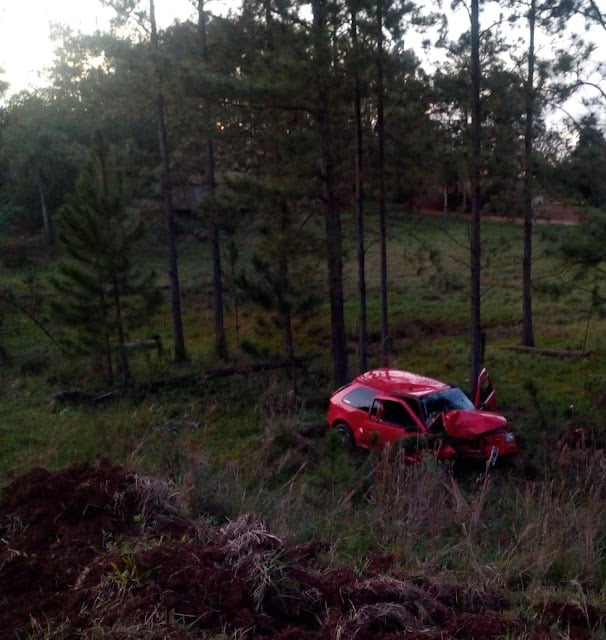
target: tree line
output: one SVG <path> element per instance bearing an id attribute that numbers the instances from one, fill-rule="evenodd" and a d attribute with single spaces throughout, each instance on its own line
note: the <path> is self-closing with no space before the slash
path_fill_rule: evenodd
<path id="1" fill-rule="evenodd" d="M 470 213 L 470 379 L 475 380 L 481 364 L 482 213 L 486 212 L 524 219 L 522 344 L 532 347 L 532 236 L 537 196 L 559 199 L 590 207 L 606 207 L 606 142 L 603 129 L 604 94 L 593 44 L 571 30 L 572 19 L 603 32 L 606 18 L 594 0 L 513 0 L 497 4 L 479 0 L 454 4 L 469 28 L 452 41 L 445 14 L 434 4 L 401 0 L 311 0 L 307 2 L 247 0 L 227 15 L 212 15 L 204 0 L 192 2 L 192 18 L 159 30 L 153 0 L 99 0 L 114 9 L 112 27 L 89 36 L 56 27 L 56 54 L 47 86 L 6 97 L 0 112 L 0 234 L 5 237 L 42 234 L 50 245 L 58 234 L 68 257 L 54 283 L 73 302 L 62 311 L 70 324 L 83 327 L 91 305 L 100 310 L 94 330 L 86 332 L 90 350 L 104 355 L 113 377 L 111 342 L 120 344 L 119 375 L 128 380 L 127 331 L 159 302 L 150 292 L 153 274 L 139 272 L 131 259 L 131 248 L 141 233 L 141 221 L 150 207 L 162 211 L 175 361 L 187 359 L 186 337 L 182 322 L 178 240 L 179 213 L 184 207 L 206 231 L 211 259 L 215 353 L 221 360 L 230 357 L 224 318 L 226 278 L 271 314 L 295 378 L 295 324 L 316 305 L 319 290 L 328 300 L 334 384 L 341 385 L 350 377 L 344 298 L 342 215 L 350 210 L 356 217 L 359 370 L 368 368 L 366 218 L 370 212 L 379 218 L 380 363 L 390 364 L 387 243 L 391 208 L 439 207 L 445 216 L 454 211 Z M 233 266 L 240 248 L 231 241 L 235 229 L 248 227 L 252 244 L 247 271 L 236 274 Z M 585 112 L 568 115 L 559 131 L 552 126 L 553 116 L 579 90 L 585 90 Z M 318 255 L 324 256 L 325 282 L 321 288 L 304 277 Z M 420 61 L 427 50 L 437 54 L 431 68 Z"/>

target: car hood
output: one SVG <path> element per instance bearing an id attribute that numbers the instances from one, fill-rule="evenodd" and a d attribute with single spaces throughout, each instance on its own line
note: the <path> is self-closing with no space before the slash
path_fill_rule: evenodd
<path id="1" fill-rule="evenodd" d="M 446 433 L 451 437 L 464 439 L 477 437 L 504 427 L 508 423 L 504 416 L 491 412 L 472 410 L 453 410 L 442 414 L 442 420 Z"/>

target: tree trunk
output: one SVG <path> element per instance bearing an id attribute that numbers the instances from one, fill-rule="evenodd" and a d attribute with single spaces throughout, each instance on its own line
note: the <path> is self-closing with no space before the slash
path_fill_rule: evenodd
<path id="1" fill-rule="evenodd" d="M 214 325 L 215 341 L 215 353 L 221 359 L 226 359 L 228 355 L 227 342 L 224 323 L 224 298 L 220 243 L 220 230 L 217 218 L 217 212 L 214 210 L 210 212 L 211 217 L 209 237 L 211 250 L 213 273 Z M 206 100 L 207 162 L 206 173 L 207 179 L 208 195 L 213 203 L 216 192 L 216 179 L 214 153 L 214 145 L 211 132 L 212 120 L 210 116 L 211 110 L 210 100 Z M 204 0 L 198 0 L 198 28 L 203 62 L 208 68 L 209 58 L 206 35 L 206 15 L 204 9 Z"/>
<path id="2" fill-rule="evenodd" d="M 528 347 L 534 347 L 534 338 L 532 304 L 532 254 L 533 242 L 532 238 L 533 228 L 533 148 L 534 100 L 535 32 L 536 10 L 536 0 L 530 0 L 530 5 L 528 13 L 529 35 L 528 64 L 526 94 L 526 111 L 525 134 L 524 167 L 523 195 L 524 207 L 524 240 L 523 263 L 523 326 L 522 345 Z"/>
<path id="3" fill-rule="evenodd" d="M 365 261 L 364 193 L 363 172 L 363 134 L 361 107 L 361 91 L 359 74 L 357 70 L 357 61 L 354 59 L 354 107 L 355 129 L 355 199 L 357 239 L 358 288 L 359 306 L 359 371 L 364 373 L 368 368 L 367 343 L 367 311 Z M 354 10 L 351 17 L 351 36 L 354 58 L 357 57 L 358 51 L 357 28 L 357 17 Z"/>
<path id="4" fill-rule="evenodd" d="M 284 348 L 289 371 L 291 399 L 296 399 L 298 394 L 297 371 L 293 325 L 292 302 L 290 293 L 289 268 L 290 253 L 281 241 L 278 260 L 278 276 L 281 291 L 279 296 L 285 296 L 285 302 L 279 303 L 280 312 L 282 316 L 281 321 L 284 332 Z M 280 218 L 280 234 L 282 239 L 287 238 L 289 231 L 292 227 L 290 216 L 290 210 L 287 202 L 281 202 L 279 206 Z"/>
<path id="5" fill-rule="evenodd" d="M 286 358 L 288 362 L 289 375 L 291 387 L 290 391 L 291 397 L 293 400 L 297 398 L 298 394 L 297 370 L 297 365 L 292 324 L 292 316 L 290 312 L 286 312 L 284 320 L 285 324 L 285 333 L 284 337 L 285 341 L 285 348 Z"/>
<path id="6" fill-rule="evenodd" d="M 43 231 L 48 245 L 50 246 L 54 245 L 54 230 L 47 207 L 43 183 L 40 174 L 36 171 L 36 182 L 39 194 L 43 224 Z"/>
<path id="7" fill-rule="evenodd" d="M 383 57 L 384 53 L 383 34 L 383 0 L 378 0 L 376 9 L 377 49 L 377 125 L 378 147 L 379 209 L 380 259 L 380 298 L 381 320 L 381 364 L 385 367 L 389 365 L 390 355 L 390 343 L 388 309 L 387 254 L 385 165 L 385 137 L 384 114 L 384 64 Z"/>
<path id="8" fill-rule="evenodd" d="M 282 316 L 281 322 L 283 326 L 284 333 L 283 337 L 285 354 L 288 365 L 288 369 L 290 381 L 290 390 L 292 399 L 296 399 L 298 392 L 295 347 L 293 327 L 292 309 L 290 303 L 285 305 L 279 305 L 283 308 L 281 312 Z M 283 294 L 288 289 L 289 277 L 289 255 L 282 249 L 280 253 L 279 262 L 279 279 L 283 284 Z M 288 205 L 281 206 L 281 225 L 282 237 L 286 237 L 285 232 L 289 226 L 288 213 Z"/>
<path id="9" fill-rule="evenodd" d="M 106 362 L 107 380 L 108 384 L 113 385 L 114 381 L 113 362 L 111 348 L 111 342 L 109 336 L 106 331 L 104 338 L 104 346 L 103 344 L 105 361 Z"/>
<path id="10" fill-rule="evenodd" d="M 348 360 L 344 310 L 342 235 L 341 219 L 334 186 L 334 171 L 331 144 L 328 87 L 330 69 L 329 64 L 330 59 L 327 41 L 326 8 L 326 0 L 312 0 L 314 36 L 314 55 L 317 67 L 317 91 L 316 120 L 320 141 L 320 173 L 322 184 L 322 191 L 325 204 L 325 219 L 328 283 L 331 319 L 331 350 L 334 367 L 335 386 L 341 386 L 348 381 Z"/>
<path id="11" fill-rule="evenodd" d="M 471 183 L 471 244 L 470 319 L 471 363 L 470 382 L 475 392 L 475 387 L 480 371 L 482 355 L 481 312 L 481 236 L 480 163 L 481 141 L 481 112 L 480 89 L 481 74 L 480 67 L 479 0 L 471 0 L 471 83 L 472 139 L 470 179 Z"/>
<path id="12" fill-rule="evenodd" d="M 345 328 L 343 280 L 342 243 L 342 231 L 341 220 L 334 190 L 332 160 L 328 127 L 328 114 L 325 109 L 321 107 L 318 114 L 318 122 L 321 133 L 321 173 L 323 184 L 323 193 L 325 201 L 325 219 L 327 250 L 328 282 L 331 317 L 331 347 L 334 366 L 335 386 L 341 386 L 348 381 L 348 366 L 347 343 Z"/>
<path id="13" fill-rule="evenodd" d="M 220 231 L 219 226 L 216 220 L 211 220 L 209 237 L 210 238 L 213 274 L 213 294 L 214 314 L 215 354 L 222 360 L 226 360 L 228 356 L 227 342 L 224 324 L 223 283 L 220 244 Z"/>
<path id="14" fill-rule="evenodd" d="M 186 361 L 186 354 L 181 309 L 180 284 L 178 270 L 178 259 L 176 241 L 176 230 L 172 196 L 172 183 L 171 179 L 164 97 L 162 87 L 162 80 L 158 60 L 155 58 L 155 69 L 157 76 L 157 83 L 156 108 L 161 168 L 161 184 L 164 214 L 166 223 L 167 243 L 169 257 L 168 264 L 168 270 L 171 294 L 171 309 L 173 326 L 174 356 L 176 362 Z M 159 46 L 155 14 L 154 0 L 150 1 L 151 42 L 154 55 L 157 59 Z"/>
<path id="15" fill-rule="evenodd" d="M 120 290 L 115 273 L 112 277 L 112 290 L 113 302 L 118 338 L 118 348 L 120 360 L 120 365 L 122 382 L 126 384 L 130 382 L 131 377 L 128 356 L 125 340 Z"/>
<path id="16" fill-rule="evenodd" d="M 103 347 L 107 377 L 106 378 L 109 384 L 113 385 L 115 377 L 113 367 L 113 362 L 111 346 L 111 338 L 107 322 L 104 322 L 103 335 Z M 107 307 L 104 291 L 101 294 L 101 304 L 104 316 L 105 316 Z"/>
<path id="17" fill-rule="evenodd" d="M 236 344 L 240 344 L 240 301 L 239 288 L 235 284 L 237 280 L 236 269 L 238 254 L 237 244 L 232 240 L 227 244 L 227 253 L 230 279 L 233 289 L 233 302 L 234 324 Z"/>

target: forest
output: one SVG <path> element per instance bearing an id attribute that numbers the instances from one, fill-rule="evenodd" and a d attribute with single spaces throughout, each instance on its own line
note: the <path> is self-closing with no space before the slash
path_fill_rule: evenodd
<path id="1" fill-rule="evenodd" d="M 77 331 L 80 345 L 106 358 L 102 365 L 108 378 L 130 378 L 125 344 L 157 300 L 153 273 L 134 273 L 133 250 L 142 233 L 165 233 L 167 261 L 152 268 L 168 273 L 175 362 L 188 358 L 181 308 L 178 235 L 192 232 L 208 239 L 211 257 L 215 352 L 222 359 L 229 353 L 224 316 L 230 271 L 240 298 L 266 307 L 283 330 L 284 356 L 294 362 L 293 320 L 313 308 L 308 263 L 324 254 L 335 384 L 345 383 L 349 372 L 344 295 L 342 215 L 355 215 L 358 264 L 360 370 L 365 370 L 368 341 L 364 214 L 375 210 L 379 218 L 379 245 L 381 361 L 388 363 L 390 347 L 387 237 L 390 207 L 470 213 L 471 378 L 475 379 L 481 357 L 481 213 L 524 220 L 522 345 L 534 345 L 532 309 L 532 226 L 542 203 L 563 201 L 588 208 L 605 205 L 603 105 L 595 43 L 570 30 L 569 24 L 603 31 L 605 19 L 595 3 L 516 3 L 496 14 L 478 2 L 458 9 L 468 14 L 469 30 L 450 42 L 446 16 L 418 3 L 390 3 L 365 6 L 320 2 L 302 6 L 248 2 L 225 16 L 211 15 L 199 1 L 196 16 L 158 32 L 153 3 L 104 2 L 116 11 L 111 30 L 87 36 L 56 26 L 56 55 L 47 87 L 11 95 L 3 104 L 0 197 L 1 226 L 8 260 L 15 260 L 34 239 L 53 247 L 58 239 L 71 260 L 62 266 L 54 284 L 63 295 L 64 323 Z M 582 92 L 585 109 L 554 124 L 553 114 L 577 92 Z M 440 65 L 425 70 L 411 41 L 439 52 Z M 237 229 L 248 230 L 247 249 L 232 241 Z M 118 364 L 108 355 L 113 341 L 122 345 Z M 481 28 L 480 8 L 495 22 Z M 107 280 L 97 290 L 91 280 Z"/>
<path id="2" fill-rule="evenodd" d="M 87 35 L 55 24 L 55 57 L 45 84 L 16 94 L 0 76 L 0 482 L 0 630 L 17 638 L 342 638 L 602 638 L 606 619 L 606 530 L 604 353 L 606 201 L 605 67 L 598 45 L 606 29 L 606 14 L 595 0 L 472 0 L 444 5 L 410 1 L 246 0 L 223 14 L 205 0 L 192 1 L 191 17 L 162 28 L 156 22 L 154 0 L 98 0 L 115 15 L 108 28 Z M 448 470 L 427 455 L 419 465 L 405 465 L 394 452 L 346 452 L 325 424 L 328 395 L 360 372 L 385 365 L 454 381 L 471 393 L 480 368 L 489 367 L 501 410 L 515 427 L 521 450 L 513 464 Z M 196 592 L 177 565 L 186 556 Z M 32 575 L 40 582 L 36 600 L 27 595 Z"/>

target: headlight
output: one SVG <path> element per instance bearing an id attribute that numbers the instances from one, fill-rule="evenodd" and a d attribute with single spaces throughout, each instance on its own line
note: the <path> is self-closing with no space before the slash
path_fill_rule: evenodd
<path id="1" fill-rule="evenodd" d="M 506 432 L 505 437 L 505 441 L 508 443 L 512 443 L 516 441 L 516 438 L 514 433 L 512 432 Z"/>

